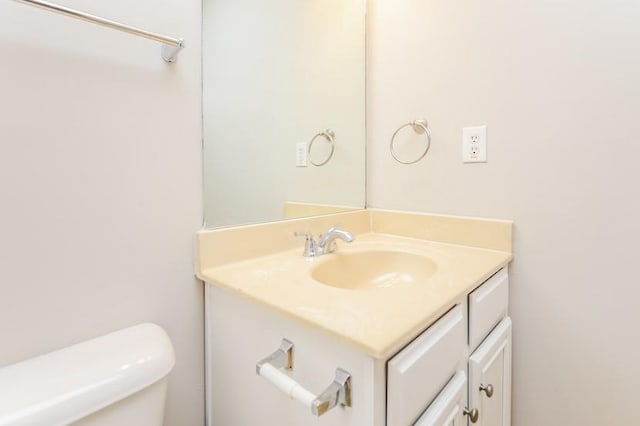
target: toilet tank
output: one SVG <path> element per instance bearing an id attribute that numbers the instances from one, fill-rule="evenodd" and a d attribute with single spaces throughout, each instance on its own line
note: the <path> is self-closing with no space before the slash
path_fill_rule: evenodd
<path id="1" fill-rule="evenodd" d="M 87 425 L 162 425 L 167 382 L 167 376 L 175 364 L 175 356 L 170 339 L 162 328 L 154 324 L 147 323 L 134 326 L 18 363 L 0 369 L 0 426 L 19 425 L 66 425 L 72 423 Z"/>

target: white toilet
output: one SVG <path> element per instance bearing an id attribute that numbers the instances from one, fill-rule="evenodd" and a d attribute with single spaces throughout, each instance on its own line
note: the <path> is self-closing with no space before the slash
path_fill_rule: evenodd
<path id="1" fill-rule="evenodd" d="M 171 342 L 165 331 L 155 324 L 142 324 L 122 330 L 12 365 L 0 369 L 0 426 L 52 426 L 56 425 L 145 426 L 160 426 L 163 422 L 168 375 L 175 363 L 175 356 Z"/>

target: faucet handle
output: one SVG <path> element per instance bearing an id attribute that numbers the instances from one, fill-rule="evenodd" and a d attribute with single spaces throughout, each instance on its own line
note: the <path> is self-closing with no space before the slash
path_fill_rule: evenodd
<path id="1" fill-rule="evenodd" d="M 317 248 L 317 244 L 315 239 L 311 233 L 307 231 L 296 231 L 293 236 L 300 237 L 305 237 L 305 244 L 304 249 L 303 256 L 308 257 L 312 257 L 316 255 Z"/>
<path id="2" fill-rule="evenodd" d="M 307 231 L 295 231 L 294 234 L 294 236 L 299 237 L 305 237 L 305 243 L 311 241 L 314 243 L 315 243 L 315 239 L 311 233 Z"/>

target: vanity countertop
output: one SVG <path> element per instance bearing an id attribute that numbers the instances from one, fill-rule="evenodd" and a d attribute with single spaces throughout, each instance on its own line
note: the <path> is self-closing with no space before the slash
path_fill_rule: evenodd
<path id="1" fill-rule="evenodd" d="M 216 265 L 203 265 L 198 268 L 198 277 L 206 282 L 247 298 L 328 333 L 376 358 L 384 359 L 392 355 L 454 305 L 457 301 L 511 261 L 512 255 L 510 251 L 469 246 L 369 231 L 357 234 L 355 242 L 349 244 L 339 240 L 337 253 L 308 258 L 302 257 L 302 243 L 297 248 Z M 435 263 L 437 270 L 423 282 L 371 289 L 353 290 L 329 286 L 312 279 L 311 270 L 339 253 L 353 253 L 367 250 L 384 250 L 399 251 L 425 256 Z"/>

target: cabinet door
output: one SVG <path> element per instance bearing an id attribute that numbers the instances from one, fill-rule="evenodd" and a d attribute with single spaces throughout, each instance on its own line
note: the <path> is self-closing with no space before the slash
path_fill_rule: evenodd
<path id="1" fill-rule="evenodd" d="M 510 426 L 511 362 L 511 320 L 507 317 L 495 328 L 469 359 L 469 407 L 479 409 L 479 421 L 473 426 Z"/>
<path id="2" fill-rule="evenodd" d="M 465 372 L 459 371 L 450 381 L 425 412 L 413 426 L 461 426 L 466 425 L 466 420 L 463 415 L 466 399 L 467 380 Z"/>

